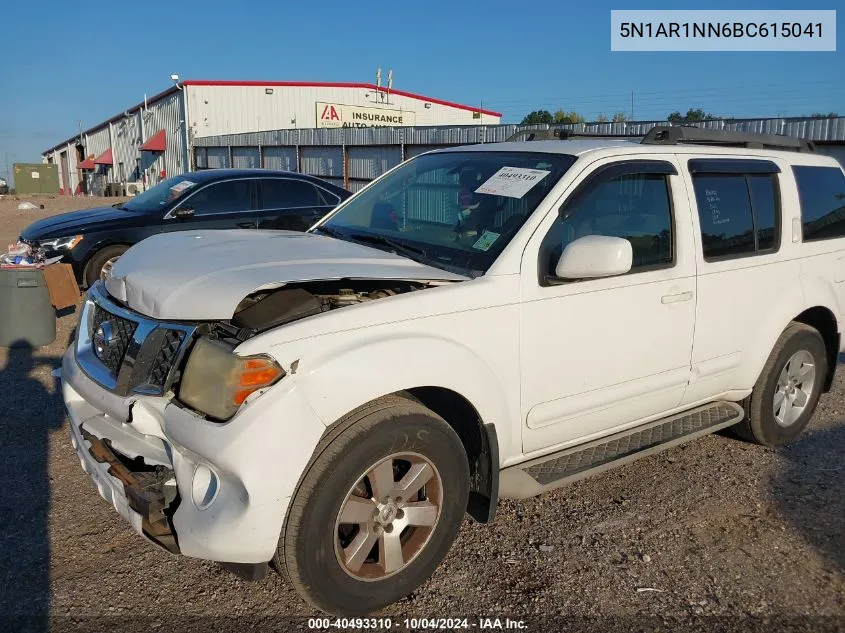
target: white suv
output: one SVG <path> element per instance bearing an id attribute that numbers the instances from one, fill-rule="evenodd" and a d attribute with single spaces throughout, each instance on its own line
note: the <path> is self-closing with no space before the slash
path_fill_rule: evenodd
<path id="1" fill-rule="evenodd" d="M 492 520 L 498 499 L 530 496 L 731 425 L 746 439 L 770 446 L 791 442 L 805 428 L 836 367 L 845 308 L 845 173 L 834 159 L 814 154 L 808 144 L 783 137 L 713 134 L 693 128 L 655 128 L 642 143 L 609 140 L 509 142 L 438 150 L 407 161 L 353 196 L 308 232 L 204 231 L 159 234 L 131 248 L 86 297 L 76 340 L 63 358 L 62 383 L 75 450 L 100 492 L 141 535 L 171 552 L 222 562 L 244 576 L 259 579 L 272 561 L 306 600 L 323 610 L 350 615 L 369 612 L 409 594 L 431 574 L 455 539 L 465 512 L 481 523 Z"/>

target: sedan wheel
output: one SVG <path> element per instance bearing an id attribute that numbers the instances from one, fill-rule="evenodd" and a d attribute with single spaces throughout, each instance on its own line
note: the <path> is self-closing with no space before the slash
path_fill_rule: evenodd
<path id="1" fill-rule="evenodd" d="M 100 280 L 104 281 L 110 276 L 112 268 L 114 264 L 120 257 L 112 257 L 105 262 L 100 272 Z"/>

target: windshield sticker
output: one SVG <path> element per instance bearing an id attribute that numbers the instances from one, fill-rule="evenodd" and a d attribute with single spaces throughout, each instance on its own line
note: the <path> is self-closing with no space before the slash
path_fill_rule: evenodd
<path id="1" fill-rule="evenodd" d="M 194 181 L 184 180 L 176 184 L 171 187 L 170 190 L 172 194 L 179 194 L 192 187 L 196 185 Z"/>
<path id="2" fill-rule="evenodd" d="M 489 179 L 476 189 L 476 193 L 503 196 L 514 198 L 522 198 L 531 188 L 548 175 L 550 171 L 535 169 L 511 167 L 505 166 L 495 173 Z"/>
<path id="3" fill-rule="evenodd" d="M 486 230 L 472 246 L 472 248 L 483 251 L 487 251 L 496 241 L 500 236 L 501 234 Z"/>

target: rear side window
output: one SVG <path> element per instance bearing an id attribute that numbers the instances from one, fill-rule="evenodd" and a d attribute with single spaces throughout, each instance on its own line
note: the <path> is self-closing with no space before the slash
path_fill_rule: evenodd
<path id="1" fill-rule="evenodd" d="M 845 176 L 840 168 L 832 167 L 794 166 L 793 170 L 796 180 L 800 199 L 803 230 L 803 241 L 814 241 L 845 236 Z"/>
<path id="2" fill-rule="evenodd" d="M 702 237 L 704 260 L 711 260 L 750 255 L 777 250 L 780 239 L 778 187 L 776 174 L 767 173 L 693 173 L 693 179 Z"/>
<path id="3" fill-rule="evenodd" d="M 253 198 L 253 180 L 230 180 L 212 184 L 200 190 L 185 202 L 186 206 L 193 208 L 197 216 L 248 211 L 254 209 Z"/>
<path id="4" fill-rule="evenodd" d="M 298 208 L 319 206 L 325 204 L 320 201 L 319 191 L 314 185 L 308 182 L 294 179 L 264 179 L 262 183 L 262 200 L 264 209 Z"/>

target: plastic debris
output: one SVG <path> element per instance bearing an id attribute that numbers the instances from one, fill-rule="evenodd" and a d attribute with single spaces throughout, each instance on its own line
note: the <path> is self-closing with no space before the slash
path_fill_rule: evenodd
<path id="1" fill-rule="evenodd" d="M 18 242 L 13 244 L 9 244 L 6 253 L 0 254 L 0 268 L 6 269 L 11 268 L 35 268 L 39 269 L 44 267 L 47 263 L 43 252 L 40 248 L 34 249 L 28 244 L 22 242 Z M 57 258 L 51 258 L 48 263 L 54 263 L 57 259 L 61 259 L 61 255 Z"/>
<path id="2" fill-rule="evenodd" d="M 30 202 L 23 202 L 18 205 L 18 210 L 27 210 L 38 209 L 38 206 Z"/>
<path id="3" fill-rule="evenodd" d="M 662 593 L 666 591 L 661 589 L 650 587 L 640 587 L 636 589 L 637 594 L 638 593 L 653 592 L 657 592 Z"/>

